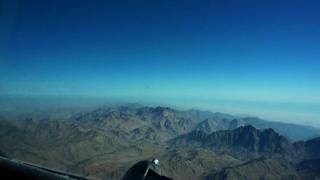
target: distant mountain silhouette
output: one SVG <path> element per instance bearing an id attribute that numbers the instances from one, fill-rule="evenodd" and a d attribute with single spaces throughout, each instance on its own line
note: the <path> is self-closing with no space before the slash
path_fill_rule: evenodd
<path id="1" fill-rule="evenodd" d="M 205 132 L 210 133 L 215 131 L 220 130 L 234 129 L 241 126 L 250 125 L 255 127 L 259 129 L 266 129 L 271 128 L 275 130 L 279 133 L 287 138 L 292 141 L 301 140 L 305 140 L 316 137 L 316 136 L 320 136 L 320 130 L 315 128 L 306 126 L 277 122 L 266 121 L 258 118 L 252 117 L 227 117 L 223 116 L 223 118 L 215 116 L 207 119 L 197 125 L 196 130 L 201 130 Z"/>
<path id="2" fill-rule="evenodd" d="M 123 106 L 118 106 L 106 108 L 101 108 L 91 112 L 78 114 L 77 116 L 73 117 L 74 120 L 89 125 L 104 129 L 113 129 L 119 131 L 129 132 L 137 128 L 136 132 L 146 131 L 149 127 L 151 131 L 158 131 L 159 136 L 153 137 L 159 141 L 167 140 L 179 135 L 190 132 L 193 130 L 200 130 L 209 133 L 219 130 L 223 130 L 234 129 L 241 126 L 247 125 L 251 125 L 259 129 L 265 129 L 272 128 L 284 136 L 292 140 L 304 140 L 320 135 L 320 130 L 315 128 L 299 125 L 267 121 L 252 117 L 238 117 L 218 112 L 214 113 L 207 111 L 191 110 L 181 111 L 166 107 L 149 107 L 136 104 L 131 104 Z M 143 133 L 135 136 L 136 139 L 141 135 L 140 139 L 144 139 Z"/>
<path id="3" fill-rule="evenodd" d="M 240 127 L 233 130 L 222 130 L 214 132 L 210 134 L 205 133 L 197 130 L 185 135 L 176 138 L 170 141 L 170 143 L 176 146 L 182 146 L 186 145 L 191 146 L 189 145 L 193 143 L 204 147 L 210 148 L 217 152 L 229 152 L 235 155 L 240 156 L 245 156 L 252 155 L 253 157 L 261 155 L 284 155 L 288 152 L 293 153 L 294 149 L 293 145 L 284 137 L 280 135 L 271 129 L 259 130 L 250 125 Z"/>

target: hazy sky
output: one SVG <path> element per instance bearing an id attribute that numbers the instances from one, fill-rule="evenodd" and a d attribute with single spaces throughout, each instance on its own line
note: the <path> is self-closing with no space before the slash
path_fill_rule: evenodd
<path id="1" fill-rule="evenodd" d="M 315 0 L 290 0 L 240 1 L 216 0 L 204 1 L 158 0 L 96 1 L 70 0 L 66 1 L 54 0 L 0 0 L 0 93 L 30 95 L 78 95 L 141 98 L 151 99 L 168 98 L 221 99 L 230 100 L 292 102 L 316 104 L 320 104 L 320 2 Z"/>

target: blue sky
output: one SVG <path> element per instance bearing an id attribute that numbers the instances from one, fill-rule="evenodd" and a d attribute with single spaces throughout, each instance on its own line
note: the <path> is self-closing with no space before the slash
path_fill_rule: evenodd
<path id="1" fill-rule="evenodd" d="M 175 98 L 208 99 L 273 102 L 320 104 L 320 20 L 319 2 L 314 0 L 260 1 L 224 1 L 220 0 L 204 1 L 177 1 L 173 0 L 137 1 L 54 1 L 50 0 L 8 1 L 2 0 L 0 8 L 0 22 L 2 26 L 0 30 L 0 91 L 7 94 L 32 95 L 74 95 L 129 98 L 154 100 L 159 98 L 171 100 Z"/>

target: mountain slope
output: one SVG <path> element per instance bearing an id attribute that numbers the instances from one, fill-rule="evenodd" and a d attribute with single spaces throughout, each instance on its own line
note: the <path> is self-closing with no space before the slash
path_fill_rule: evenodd
<path id="1" fill-rule="evenodd" d="M 302 178 L 299 175 L 296 171 L 294 166 L 288 163 L 277 161 L 270 159 L 261 158 L 259 159 L 250 161 L 243 164 L 224 169 L 216 173 L 210 174 L 212 175 L 207 176 L 207 179 L 220 180 L 231 180 L 235 179 L 240 180 L 252 180 L 256 179 L 277 180 L 286 180 L 284 179 L 290 180 L 295 179 L 297 180 Z"/>
<path id="2" fill-rule="evenodd" d="M 0 126 L 1 137 L 0 135 L 1 148 L 0 151 L 5 152 L 8 156 L 28 161 L 35 162 L 52 167 L 64 168 L 78 161 L 81 161 L 96 155 L 115 151 L 127 145 L 126 141 L 109 132 L 105 132 L 98 129 L 90 128 L 77 124 L 63 121 L 39 120 L 26 119 L 18 122 L 11 122 L 0 120 L 0 125 L 6 123 L 6 126 Z"/>

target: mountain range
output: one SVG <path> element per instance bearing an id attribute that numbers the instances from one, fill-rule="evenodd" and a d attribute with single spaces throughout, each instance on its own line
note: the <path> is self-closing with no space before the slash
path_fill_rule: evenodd
<path id="1" fill-rule="evenodd" d="M 276 122 L 272 122 L 253 117 L 240 117 L 222 113 L 196 110 L 178 110 L 167 107 L 152 107 L 134 104 L 120 106 L 104 107 L 88 112 L 80 112 L 61 119 L 50 119 L 35 117 L 28 117 L 21 119 L 12 119 L 2 116 L 0 118 L 0 155 L 15 158 L 74 173 L 93 179 L 121 179 L 126 170 L 137 161 L 157 157 L 160 161 L 164 174 L 175 179 L 311 179 L 320 178 L 319 172 L 320 146 L 320 130 L 312 127 Z"/>

